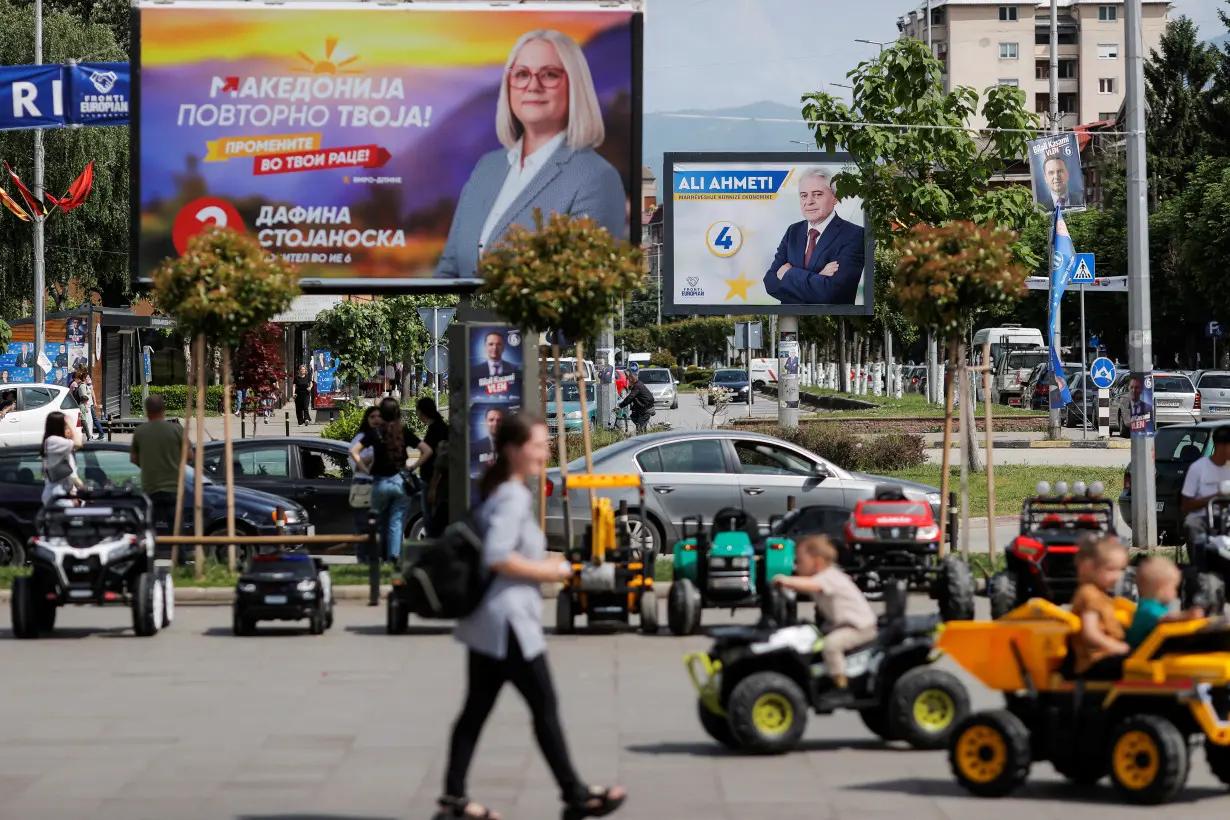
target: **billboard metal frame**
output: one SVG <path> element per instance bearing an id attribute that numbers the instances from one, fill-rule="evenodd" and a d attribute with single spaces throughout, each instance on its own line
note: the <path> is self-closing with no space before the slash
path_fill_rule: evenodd
<path id="1" fill-rule="evenodd" d="M 666 152 L 664 156 L 663 179 L 663 242 L 661 275 L 663 280 L 662 314 L 715 316 L 738 315 L 769 315 L 808 316 L 812 315 L 871 316 L 874 312 L 874 237 L 869 225 L 865 224 L 865 256 L 863 283 L 866 305 L 820 305 L 750 304 L 716 305 L 679 304 L 675 303 L 674 227 L 674 171 L 677 163 L 764 163 L 830 165 L 853 165 L 853 157 L 847 152 Z"/>

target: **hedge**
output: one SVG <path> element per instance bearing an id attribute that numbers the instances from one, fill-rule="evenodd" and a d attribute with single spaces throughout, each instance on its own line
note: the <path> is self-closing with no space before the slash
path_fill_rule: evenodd
<path id="1" fill-rule="evenodd" d="M 840 429 L 831 424 L 802 424 L 796 428 L 756 427 L 756 432 L 763 432 L 792 442 L 847 470 L 859 472 L 884 473 L 921 466 L 927 461 L 923 436 L 899 433 L 862 437 Z"/>
<path id="2" fill-rule="evenodd" d="M 162 396 L 166 404 L 166 411 L 169 416 L 184 416 L 188 390 L 187 385 L 150 385 L 149 394 Z M 206 415 L 221 415 L 223 400 L 223 388 L 220 384 L 206 387 Z M 130 387 L 132 416 L 144 416 L 144 408 L 142 402 L 142 391 L 140 387 Z"/>

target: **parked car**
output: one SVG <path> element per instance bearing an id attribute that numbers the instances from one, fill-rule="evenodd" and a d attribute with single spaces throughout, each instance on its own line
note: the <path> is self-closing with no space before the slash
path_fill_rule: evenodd
<path id="1" fill-rule="evenodd" d="M 0 566 L 18 559 L 26 543 L 34 534 L 34 517 L 42 507 L 43 469 L 38 445 L 19 445 L 0 451 Z M 278 529 L 275 513 L 286 521 L 285 535 L 313 535 L 315 531 L 305 507 L 281 497 L 236 486 L 235 495 L 237 531 L 249 535 L 277 535 Z M 77 455 L 79 475 L 83 480 L 102 485 L 120 486 L 129 481 L 140 484 L 140 469 L 130 461 L 128 445 L 106 442 L 90 442 Z M 226 489 L 206 476 L 204 487 L 204 509 L 205 534 L 226 535 Z M 182 534 L 190 534 L 194 531 L 193 474 L 191 465 L 187 472 Z M 173 522 L 161 520 L 157 522 L 160 531 L 169 530 Z M 158 549 L 160 557 L 169 554 L 169 546 Z"/>
<path id="2" fill-rule="evenodd" d="M 1048 410 L 1050 406 L 1049 394 L 1050 388 L 1050 367 L 1049 360 L 1038 365 L 1031 371 L 1022 394 L 1022 405 L 1028 398 L 1030 410 Z M 1083 365 L 1078 362 L 1063 362 L 1063 368 L 1065 377 L 1070 383 L 1077 373 L 1083 372 Z"/>
<path id="3" fill-rule="evenodd" d="M 1201 421 L 1201 398 L 1188 376 L 1174 371 L 1154 371 L 1153 376 L 1153 400 L 1155 428 L 1176 424 L 1195 424 Z M 1131 401 L 1130 389 L 1131 373 L 1125 372 L 1117 378 L 1111 389 L 1111 401 L 1112 423 L 1124 438 L 1130 437 Z"/>
<path id="4" fill-rule="evenodd" d="M 288 499 L 306 508 L 320 535 L 355 534 L 355 515 L 349 504 L 349 494 L 353 477 L 353 469 L 348 455 L 349 443 L 313 437 L 262 437 L 233 441 L 234 455 L 234 478 L 236 486 L 260 491 Z M 223 441 L 206 444 L 205 474 L 217 481 L 224 481 Z M 411 497 L 405 530 L 407 538 L 421 539 L 423 532 L 420 497 Z"/>
<path id="5" fill-rule="evenodd" d="M 580 398 L 580 387 L 577 381 L 564 381 L 558 393 L 562 398 L 566 433 L 581 432 L 586 422 L 584 418 L 587 414 L 589 427 L 594 428 L 597 408 L 596 393 L 593 383 L 587 382 L 585 386 L 586 390 L 587 413 L 583 413 Z M 557 391 L 555 383 L 548 385 L 548 397 L 546 422 L 553 437 L 558 431 Z"/>
<path id="6" fill-rule="evenodd" d="M 752 393 L 747 371 L 740 369 L 719 369 L 714 372 L 710 386 L 723 388 L 731 392 L 731 403 L 752 403 Z M 713 404 L 714 400 L 711 395 L 708 403 Z"/>
<path id="7" fill-rule="evenodd" d="M 1022 402 L 1024 388 L 1034 368 L 1047 361 L 1048 353 L 1045 347 L 1033 350 L 1018 350 L 1002 355 L 996 363 L 991 389 L 993 402 L 1002 405 L 1019 406 Z"/>
<path id="8" fill-rule="evenodd" d="M 707 523 L 724 507 L 742 508 L 762 524 L 768 524 L 772 517 L 787 513 L 787 498 L 793 497 L 798 508 L 814 505 L 841 506 L 852 511 L 859 500 L 873 497 L 878 484 L 899 486 L 909 499 L 927 502 L 936 516 L 940 514 L 940 490 L 921 484 L 848 471 L 792 443 L 762 434 L 732 430 L 695 430 L 643 435 L 605 447 L 593 454 L 594 472 L 605 474 L 641 474 L 644 485 L 644 499 L 637 490 L 620 490 L 609 494 L 614 505 L 625 499 L 637 515 L 631 520 L 632 533 L 658 553 L 679 541 L 684 517 L 702 515 Z M 547 534 L 554 544 L 563 542 L 564 522 L 559 468 L 547 471 Z M 575 533 L 582 534 L 590 515 L 589 507 L 574 496 L 571 506 Z M 585 469 L 583 458 L 569 464 L 569 472 Z"/>
<path id="9" fill-rule="evenodd" d="M 1194 425 L 1176 425 L 1157 430 L 1155 438 L 1155 498 L 1159 545 L 1178 544 L 1185 538 L 1183 523 L 1186 516 L 1180 510 L 1180 495 L 1187 471 L 1195 460 L 1212 453 L 1212 432 L 1228 422 L 1207 422 Z M 1130 524 L 1132 511 L 1131 472 L 1130 467 L 1125 469 L 1123 487 L 1119 500 L 1119 513 Z"/>
<path id="10" fill-rule="evenodd" d="M 656 407 L 668 409 L 678 409 L 678 388 L 672 373 L 668 368 L 645 368 L 637 373 L 639 380 L 643 382 L 653 395 Z"/>
<path id="11" fill-rule="evenodd" d="M 82 425 L 78 403 L 67 387 L 53 384 L 0 383 L 0 409 L 7 407 L 11 408 L 0 417 L 0 447 L 41 444 L 47 415 L 56 410 L 63 412 L 71 423 L 80 429 Z"/>
<path id="12" fill-rule="evenodd" d="M 1201 421 L 1225 419 L 1230 419 L 1230 371 L 1207 370 L 1198 372 L 1191 378 L 1200 397 Z"/>
<path id="13" fill-rule="evenodd" d="M 1098 420 L 1098 389 L 1084 370 L 1074 373 L 1069 382 L 1069 388 L 1073 402 L 1060 409 L 1061 424 L 1066 427 L 1082 427 L 1088 420 L 1088 426 L 1096 431 Z"/>

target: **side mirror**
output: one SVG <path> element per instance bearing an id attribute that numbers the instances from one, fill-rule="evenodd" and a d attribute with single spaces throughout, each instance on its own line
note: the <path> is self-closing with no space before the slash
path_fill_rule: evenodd
<path id="1" fill-rule="evenodd" d="M 818 463 L 813 463 L 811 472 L 813 476 L 824 478 L 831 477 L 832 474 L 828 467 L 822 463 L 816 462 Z"/>

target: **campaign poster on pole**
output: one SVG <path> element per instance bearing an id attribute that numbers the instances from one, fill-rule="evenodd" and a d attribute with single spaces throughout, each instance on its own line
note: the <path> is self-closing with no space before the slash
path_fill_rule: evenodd
<path id="1" fill-rule="evenodd" d="M 524 345 L 520 330 L 503 325 L 475 325 L 468 328 L 469 392 L 470 406 L 470 471 L 472 493 L 477 494 L 477 481 L 497 455 L 496 434 L 501 421 L 508 415 L 520 409 L 524 393 Z"/>
<path id="2" fill-rule="evenodd" d="M 800 358 L 800 346 L 797 339 L 781 338 L 778 344 L 778 373 L 779 407 L 790 409 L 799 408 L 798 381 Z"/>
<path id="3" fill-rule="evenodd" d="M 4 353 L 0 355 L 0 384 L 7 383 L 27 383 L 33 381 L 36 356 L 33 344 L 28 342 L 9 342 Z"/>
<path id="4" fill-rule="evenodd" d="M 1066 210 L 1083 210 L 1086 204 L 1078 136 L 1074 133 L 1068 132 L 1048 136 L 1029 141 L 1029 158 L 1034 198 L 1037 205 L 1048 211 L 1053 211 L 1056 207 Z"/>
<path id="5" fill-rule="evenodd" d="M 314 408 L 332 408 L 334 404 L 334 395 L 338 390 L 336 374 L 338 360 L 331 350 L 315 350 L 309 371 L 316 388 L 313 404 Z"/>
<path id="6" fill-rule="evenodd" d="M 1130 421 L 1131 438 L 1153 437 L 1155 433 L 1154 386 L 1152 373 L 1132 373 L 1129 380 L 1128 392 Z"/>

